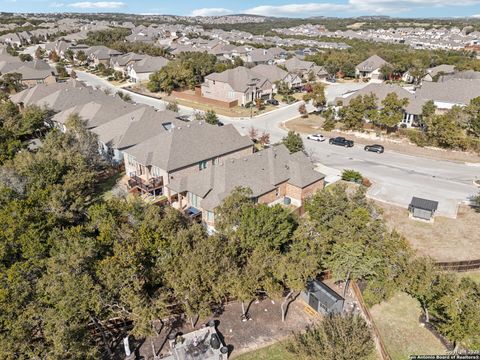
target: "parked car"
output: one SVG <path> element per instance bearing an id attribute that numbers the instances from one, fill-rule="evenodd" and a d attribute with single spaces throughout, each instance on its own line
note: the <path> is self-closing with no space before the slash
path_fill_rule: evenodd
<path id="1" fill-rule="evenodd" d="M 325 141 L 325 137 L 323 135 L 319 134 L 311 134 L 307 136 L 307 139 L 315 141 L 321 142 Z"/>
<path id="2" fill-rule="evenodd" d="M 379 153 L 379 154 L 384 152 L 384 147 L 382 145 L 376 144 L 372 144 L 374 145 L 366 145 L 364 148 L 365 151 L 374 152 Z"/>
<path id="3" fill-rule="evenodd" d="M 265 101 L 267 102 L 265 103 L 276 106 L 280 104 L 279 103 L 278 100 L 274 99 L 269 99 Z"/>
<path id="4" fill-rule="evenodd" d="M 348 140 L 343 137 L 334 137 L 336 138 L 331 138 L 329 141 L 330 144 L 347 147 L 352 147 L 354 146 L 354 142 L 352 140 Z"/>

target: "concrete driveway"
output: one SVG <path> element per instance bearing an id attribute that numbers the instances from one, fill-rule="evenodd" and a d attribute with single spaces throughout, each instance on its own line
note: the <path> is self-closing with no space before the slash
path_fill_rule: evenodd
<path id="1" fill-rule="evenodd" d="M 351 148 L 344 148 L 328 144 L 328 140 L 322 143 L 310 141 L 305 138 L 306 150 L 314 162 L 321 163 L 322 167 L 328 175 L 336 174 L 344 169 L 353 169 L 359 171 L 373 182 L 373 186 L 369 189 L 368 194 L 371 198 L 401 206 L 406 208 L 413 196 L 422 197 L 439 202 L 438 214 L 450 217 L 456 217 L 458 203 L 467 201 L 479 191 L 473 184 L 473 180 L 480 179 L 480 167 L 449 161 L 443 161 L 411 156 L 393 152 L 386 149 L 385 153 L 381 154 L 365 152 L 362 146 L 355 146 Z M 280 108 L 272 112 L 260 115 L 253 118 L 231 118 L 223 116 L 218 117 L 225 123 L 232 123 L 243 134 L 247 134 L 249 129 L 253 126 L 259 130 L 269 132 L 271 143 L 279 142 L 287 132 L 281 127 L 283 123 L 299 116 L 298 103 Z M 327 100 L 331 101 L 342 94 L 359 89 L 368 84 L 362 83 L 340 84 L 336 83 L 327 87 L 326 92 Z M 78 71 L 77 75 L 79 80 L 83 80 L 90 85 L 102 88 L 109 88 L 112 92 L 118 89 L 108 82 L 93 75 Z M 165 102 L 159 99 L 154 99 L 144 96 L 130 93 L 133 101 L 153 106 L 162 111 L 165 107 Z M 180 114 L 185 115 L 193 114 L 194 110 L 180 105 Z M 308 103 L 307 108 L 311 112 L 314 108 Z"/>

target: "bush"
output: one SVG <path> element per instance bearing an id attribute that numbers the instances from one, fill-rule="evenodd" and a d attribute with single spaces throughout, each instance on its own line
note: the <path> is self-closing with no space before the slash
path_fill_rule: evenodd
<path id="1" fill-rule="evenodd" d="M 342 180 L 354 182 L 359 183 L 361 183 L 363 179 L 363 177 L 360 172 L 353 170 L 347 169 L 342 172 Z"/>
<path id="2" fill-rule="evenodd" d="M 431 145 L 431 143 L 424 132 L 418 130 L 410 129 L 403 129 L 402 132 L 406 135 L 409 140 L 410 141 L 416 145 L 422 147 L 426 146 Z"/>
<path id="3" fill-rule="evenodd" d="M 332 131 L 335 127 L 335 120 L 331 119 L 327 119 L 329 120 L 325 120 L 323 124 L 323 129 L 326 131 Z"/>

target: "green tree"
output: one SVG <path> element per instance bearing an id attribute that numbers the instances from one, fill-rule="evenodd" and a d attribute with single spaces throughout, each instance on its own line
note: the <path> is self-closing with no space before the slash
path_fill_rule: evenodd
<path id="1" fill-rule="evenodd" d="M 369 327 L 363 318 L 357 315 L 349 314 L 347 315 L 330 315 L 316 326 L 308 328 L 306 332 L 302 333 L 296 334 L 293 340 L 288 343 L 287 350 L 303 359 L 311 360 L 315 359 L 336 360 L 365 359 L 374 351 L 374 344 Z"/>
<path id="2" fill-rule="evenodd" d="M 466 109 L 466 113 L 468 114 L 468 124 L 467 131 L 474 136 L 478 138 L 480 138 L 480 97 L 476 97 L 476 98 L 470 100 L 470 102 Z"/>
<path id="3" fill-rule="evenodd" d="M 303 100 L 306 102 L 312 100 L 313 107 L 320 108 L 326 105 L 325 86 L 321 83 L 314 83 L 312 86 L 312 91 L 308 93 L 303 96 Z"/>
<path id="4" fill-rule="evenodd" d="M 206 122 L 207 123 L 213 125 L 217 125 L 219 121 L 218 117 L 215 112 L 214 110 L 207 110 L 204 115 L 204 119 Z"/>
<path id="5" fill-rule="evenodd" d="M 399 99 L 397 93 L 389 93 L 382 101 L 382 107 L 380 110 L 377 120 L 378 123 L 389 128 L 393 128 L 397 126 L 401 121 L 403 117 L 404 111 L 404 107 L 408 105 L 408 98 Z"/>
<path id="6" fill-rule="evenodd" d="M 290 153 L 294 153 L 300 151 L 304 151 L 304 146 L 303 141 L 300 135 L 300 134 L 297 133 L 293 131 L 289 131 L 287 135 L 283 137 L 282 142 L 287 148 L 290 152 Z"/>
<path id="7" fill-rule="evenodd" d="M 87 56 L 83 50 L 79 50 L 76 54 L 76 57 L 79 62 L 80 65 L 84 65 L 88 59 Z"/>
<path id="8" fill-rule="evenodd" d="M 178 113 L 179 111 L 178 103 L 176 102 L 168 102 L 166 106 L 166 110 L 167 110 Z"/>

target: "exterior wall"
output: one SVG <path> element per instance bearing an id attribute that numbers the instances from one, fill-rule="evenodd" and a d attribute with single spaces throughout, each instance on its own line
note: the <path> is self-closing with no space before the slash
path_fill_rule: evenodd
<path id="1" fill-rule="evenodd" d="M 22 84 L 28 87 L 32 87 L 37 85 L 38 84 L 45 84 L 49 85 L 57 82 L 55 76 L 51 75 L 49 75 L 49 76 L 43 79 L 31 79 L 21 80 Z"/>
<path id="2" fill-rule="evenodd" d="M 186 100 L 210 104 L 217 106 L 228 108 L 231 108 L 238 105 L 238 100 L 228 101 L 218 100 L 202 96 L 200 88 L 199 91 L 195 90 L 195 94 L 187 93 L 188 92 L 173 91 L 172 94 L 175 97 Z"/>
<path id="3" fill-rule="evenodd" d="M 278 185 L 278 196 L 276 189 L 272 191 L 262 195 L 258 197 L 258 203 L 265 204 L 269 204 L 277 200 L 283 198 L 286 194 L 286 190 L 287 184 L 286 182 Z"/>
<path id="4" fill-rule="evenodd" d="M 303 204 L 303 200 L 311 196 L 318 190 L 320 190 L 324 188 L 324 181 L 323 179 L 321 180 L 311 184 L 304 188 L 303 189 L 290 184 L 286 184 L 286 196 L 291 198 L 294 199 L 300 200 L 302 206 Z"/>
<path id="5" fill-rule="evenodd" d="M 208 98 L 218 100 L 226 102 L 231 102 L 236 100 L 240 105 L 245 105 L 244 94 L 239 92 L 234 91 L 228 83 L 227 83 L 205 79 L 206 85 L 201 85 L 201 96 Z"/>

